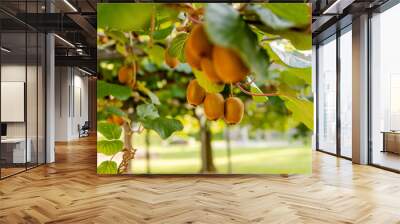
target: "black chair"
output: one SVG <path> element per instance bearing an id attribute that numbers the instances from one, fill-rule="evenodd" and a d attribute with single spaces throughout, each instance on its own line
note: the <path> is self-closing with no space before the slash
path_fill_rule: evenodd
<path id="1" fill-rule="evenodd" d="M 78 123 L 78 126 L 79 138 L 84 137 L 90 136 L 89 135 L 90 125 L 89 121 L 85 121 L 85 122 L 81 127 Z"/>

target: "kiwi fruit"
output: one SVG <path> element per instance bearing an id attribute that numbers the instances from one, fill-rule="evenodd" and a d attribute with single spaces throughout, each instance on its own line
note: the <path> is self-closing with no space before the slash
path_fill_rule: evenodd
<path id="1" fill-rule="evenodd" d="M 240 98 L 236 97 L 230 97 L 225 100 L 224 111 L 224 119 L 227 124 L 231 124 L 231 125 L 239 123 L 242 119 L 244 114 L 244 105 Z"/>
<path id="2" fill-rule="evenodd" d="M 213 61 L 209 58 L 202 58 L 201 61 L 201 68 L 205 75 L 208 79 L 209 80 L 214 83 L 221 83 L 222 81 L 217 74 L 214 67 Z"/>
<path id="3" fill-rule="evenodd" d="M 222 95 L 218 93 L 207 93 L 203 103 L 204 103 L 204 111 L 205 115 L 208 120 L 216 120 L 220 118 L 223 118 L 224 114 L 224 99 Z"/>
<path id="4" fill-rule="evenodd" d="M 107 121 L 110 123 L 118 125 L 122 125 L 124 121 L 123 120 L 120 116 L 115 115 L 111 115 L 111 116 L 107 118 Z"/>
<path id="5" fill-rule="evenodd" d="M 195 79 L 190 81 L 186 92 L 187 102 L 192 105 L 195 106 L 202 104 L 205 98 L 206 94 L 205 90 L 198 84 L 197 79 L 196 81 Z"/>
<path id="6" fill-rule="evenodd" d="M 195 55 L 195 56 L 199 58 L 204 57 L 208 57 L 211 55 L 212 51 L 212 45 L 208 39 L 208 37 L 204 29 L 204 26 L 200 24 L 194 26 L 189 35 L 187 44 L 192 51 Z"/>
<path id="7" fill-rule="evenodd" d="M 132 66 L 123 66 L 119 69 L 118 74 L 118 78 L 119 82 L 125 84 L 129 84 L 133 81 L 135 73 L 135 68 Z"/>
<path id="8" fill-rule="evenodd" d="M 179 65 L 179 61 L 176 57 L 172 57 L 168 52 L 168 50 L 165 50 L 165 52 L 164 56 L 165 62 L 170 68 L 174 68 L 178 66 Z"/>
<path id="9" fill-rule="evenodd" d="M 219 46 L 213 46 L 212 56 L 215 70 L 220 79 L 225 83 L 236 83 L 244 80 L 250 71 L 241 59 L 237 54 L 237 53 L 230 49 Z"/>
<path id="10" fill-rule="evenodd" d="M 190 48 L 189 43 L 186 43 L 185 46 L 184 52 L 186 61 L 191 67 L 197 69 L 197 70 L 201 70 L 201 66 L 200 61 L 201 63 L 201 57 L 199 57 L 192 51 L 194 50 Z"/>

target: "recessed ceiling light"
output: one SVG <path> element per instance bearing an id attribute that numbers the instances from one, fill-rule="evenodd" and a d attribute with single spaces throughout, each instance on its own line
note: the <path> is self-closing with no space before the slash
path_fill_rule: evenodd
<path id="1" fill-rule="evenodd" d="M 73 48 L 75 48 L 75 45 L 68 41 L 62 37 L 56 34 L 53 35 L 58 38 L 58 39 L 62 41 L 66 44 Z"/>
<path id="2" fill-rule="evenodd" d="M 4 47 L 1 47 L 1 49 L 0 47 L 1 51 L 3 51 L 7 53 L 10 53 L 12 51 Z"/>
<path id="3" fill-rule="evenodd" d="M 85 70 L 78 67 L 78 71 L 79 70 L 84 73 L 91 76 L 92 74 L 89 72 Z"/>
<path id="4" fill-rule="evenodd" d="M 74 12 L 78 12 L 78 10 L 67 0 L 63 0 L 65 4 L 67 4 Z"/>

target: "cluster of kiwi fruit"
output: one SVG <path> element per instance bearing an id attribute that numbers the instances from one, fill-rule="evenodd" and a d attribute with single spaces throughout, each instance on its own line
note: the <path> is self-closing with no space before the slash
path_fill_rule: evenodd
<path id="1" fill-rule="evenodd" d="M 221 46 L 213 45 L 208 38 L 203 25 L 199 24 L 193 27 L 186 42 L 184 52 L 187 63 L 194 69 L 202 71 L 206 78 L 210 81 L 217 84 L 231 84 L 243 81 L 250 71 L 239 56 L 233 50 Z M 236 124 L 240 122 L 244 113 L 244 103 L 237 97 L 231 96 L 226 99 L 219 93 L 207 93 L 199 84 L 196 80 L 191 80 L 187 88 L 187 100 L 189 104 L 196 106 L 203 104 L 205 116 L 210 120 L 215 120 L 223 118 L 227 124 Z"/>
<path id="2" fill-rule="evenodd" d="M 198 83 L 196 79 L 192 79 L 189 83 L 186 94 L 187 94 L 187 100 L 190 105 L 197 106 L 203 104 L 204 108 L 204 114 L 208 120 L 213 120 L 224 119 L 226 123 L 231 125 L 239 123 L 242 119 L 244 114 L 244 105 L 242 101 L 237 97 L 230 96 L 226 99 L 219 93 L 207 93 Z"/>

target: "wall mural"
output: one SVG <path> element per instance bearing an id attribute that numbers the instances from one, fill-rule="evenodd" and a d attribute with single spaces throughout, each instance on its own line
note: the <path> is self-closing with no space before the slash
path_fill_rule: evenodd
<path id="1" fill-rule="evenodd" d="M 313 127 L 313 106 L 311 76 L 311 5 L 304 3 L 233 3 L 182 3 L 170 4 L 154 3 L 98 3 L 98 55 L 97 108 L 98 118 L 97 149 L 98 155 L 97 174 L 155 174 L 256 173 L 291 174 L 311 172 L 311 135 Z"/>

